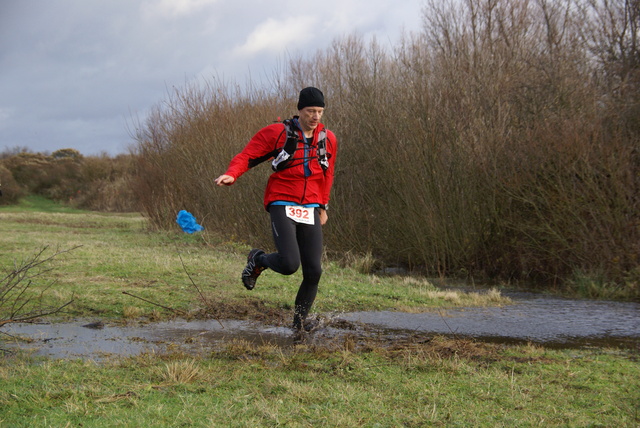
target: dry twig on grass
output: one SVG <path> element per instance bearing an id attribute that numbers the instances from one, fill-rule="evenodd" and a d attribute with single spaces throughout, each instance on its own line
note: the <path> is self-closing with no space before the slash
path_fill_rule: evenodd
<path id="1" fill-rule="evenodd" d="M 56 250 L 51 256 L 44 256 L 49 246 L 45 246 L 30 258 L 19 263 L 14 261 L 14 268 L 0 279 L 0 327 L 10 323 L 29 322 L 41 317 L 56 314 L 72 303 L 72 299 L 60 305 L 47 305 L 42 301 L 45 294 L 56 282 L 51 282 L 39 291 L 33 291 L 34 279 L 43 277 L 53 269 L 48 265 L 58 256 L 79 248 L 79 246 L 66 250 Z"/>

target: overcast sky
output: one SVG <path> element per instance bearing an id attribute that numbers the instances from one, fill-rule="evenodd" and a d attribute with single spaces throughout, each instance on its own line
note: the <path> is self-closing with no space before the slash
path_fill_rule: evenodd
<path id="1" fill-rule="evenodd" d="M 269 75 L 289 56 L 326 49 L 333 40 L 356 32 L 367 40 L 374 35 L 382 45 L 394 46 L 402 31 L 415 32 L 420 31 L 423 0 L 333 0 L 311 1 L 269 0 L 0 0 L 0 151 L 22 146 L 36 152 L 51 152 L 63 148 L 75 148 L 85 155 L 125 153 L 132 142 L 128 129 L 133 117 L 144 119 L 147 111 L 167 97 L 167 88 L 184 86 L 188 82 L 216 77 L 234 80 L 242 85 L 249 77 L 258 82 Z"/>

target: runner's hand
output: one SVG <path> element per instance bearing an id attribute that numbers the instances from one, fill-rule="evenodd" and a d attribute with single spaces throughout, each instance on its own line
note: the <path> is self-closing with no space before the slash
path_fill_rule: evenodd
<path id="1" fill-rule="evenodd" d="M 234 183 L 235 182 L 235 178 L 229 175 L 224 174 L 216 178 L 214 182 L 217 186 L 230 185 Z"/>
<path id="2" fill-rule="evenodd" d="M 327 211 L 321 208 L 319 210 L 319 217 L 321 225 L 325 225 L 328 220 L 328 218 Z"/>

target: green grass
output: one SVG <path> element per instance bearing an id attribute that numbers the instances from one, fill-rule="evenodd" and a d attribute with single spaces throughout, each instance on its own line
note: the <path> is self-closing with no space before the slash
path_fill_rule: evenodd
<path id="1" fill-rule="evenodd" d="M 82 427 L 275 427 L 337 426 L 341 427 L 496 426 L 601 426 L 632 427 L 640 425 L 640 370 L 638 350 L 600 349 L 557 350 L 534 346 L 507 346 L 438 337 L 424 343 L 371 343 L 356 347 L 347 336 L 343 341 L 318 345 L 301 345 L 289 348 L 232 341 L 209 355 L 153 354 L 95 362 L 91 360 L 50 360 L 22 354 L 0 354 L 0 427 Z M 191 236 L 181 233 L 152 231 L 141 216 L 71 211 L 37 200 L 32 207 L 0 208 L 0 268 L 10 270 L 15 260 L 27 259 L 44 246 L 49 246 L 47 252 L 81 246 L 54 259 L 51 268 L 28 291 L 36 293 L 52 281 L 56 282 L 44 295 L 52 303 L 75 299 L 67 316 L 95 316 L 115 320 L 132 315 L 148 318 L 170 317 L 172 313 L 121 293 L 125 291 L 200 317 L 205 305 L 191 283 L 182 262 L 208 302 L 231 310 L 253 300 L 288 315 L 299 278 L 284 278 L 268 272 L 251 294 L 242 288 L 238 276 L 248 247 L 220 240 L 211 232 Z M 427 280 L 387 278 L 359 274 L 357 270 L 327 263 L 315 311 L 386 309 L 416 311 L 445 306 L 506 304 L 497 292 L 482 295 L 438 292 Z"/>
<path id="2" fill-rule="evenodd" d="M 83 212 L 68 205 L 58 203 L 41 196 L 35 195 L 30 195 L 20 200 L 17 205 L 0 206 L 0 212 L 36 212 L 59 213 L 78 213 Z"/>
<path id="3" fill-rule="evenodd" d="M 437 338 L 431 345 L 392 351 L 380 349 L 356 353 L 346 349 L 323 351 L 300 347 L 286 352 L 273 347 L 258 348 L 237 342 L 205 358 L 148 355 L 100 364 L 89 361 L 38 361 L 7 359 L 0 361 L 0 425 L 16 427 L 52 426 L 131 427 L 193 426 L 198 427 L 292 426 L 388 427 L 405 426 L 608 426 L 625 427 L 637 426 L 640 401 L 640 371 L 637 361 L 625 352 L 598 350 L 562 352 L 527 346 L 500 348 Z"/>
<path id="4" fill-rule="evenodd" d="M 33 198 L 17 207 L 0 208 L 0 271 L 10 270 L 16 262 L 27 260 L 44 247 L 46 256 L 58 250 L 72 250 L 55 258 L 52 272 L 46 279 L 56 281 L 56 285 L 45 297 L 53 304 L 75 299 L 67 314 L 76 317 L 99 315 L 109 318 L 120 318 L 126 306 L 139 307 L 143 314 L 157 316 L 158 306 L 131 297 L 124 292 L 191 314 L 201 311 L 206 301 L 245 304 L 247 300 L 257 300 L 272 308 L 290 310 L 301 279 L 301 272 L 285 277 L 266 270 L 255 290 L 248 292 L 241 285 L 239 274 L 244 265 L 249 247 L 235 243 L 223 241 L 211 232 L 188 235 L 176 228 L 172 231 L 152 231 L 144 217 L 134 214 L 109 214 L 65 209 L 40 198 Z M 320 312 L 380 309 L 418 311 L 439 307 L 467 306 L 509 303 L 498 293 L 465 293 L 441 292 L 426 280 L 363 275 L 353 268 L 342 268 L 335 262 L 327 261 L 315 310 Z M 45 284 L 35 283 L 33 288 L 36 293 Z"/>

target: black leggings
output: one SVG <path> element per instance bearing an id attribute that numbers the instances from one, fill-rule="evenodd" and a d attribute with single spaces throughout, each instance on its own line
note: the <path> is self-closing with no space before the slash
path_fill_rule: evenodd
<path id="1" fill-rule="evenodd" d="M 277 252 L 265 255 L 260 259 L 260 264 L 284 275 L 292 275 L 302 264 L 303 279 L 298 291 L 295 302 L 294 320 L 293 324 L 295 328 L 301 328 L 303 323 L 307 316 L 315 299 L 322 271 L 321 262 L 323 241 L 322 228 L 319 217 L 318 209 L 314 209 L 314 224 L 312 225 L 298 223 L 287 217 L 285 212 L 286 206 L 269 206 L 273 236 Z"/>

